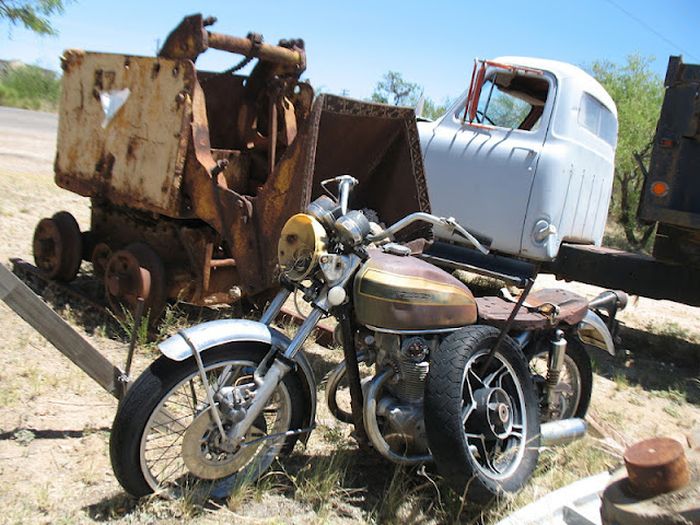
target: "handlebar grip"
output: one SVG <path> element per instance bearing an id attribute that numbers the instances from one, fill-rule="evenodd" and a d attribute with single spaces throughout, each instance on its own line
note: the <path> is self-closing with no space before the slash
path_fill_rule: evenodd
<path id="1" fill-rule="evenodd" d="M 232 36 L 220 33 L 208 32 L 208 47 L 217 49 L 246 56 L 250 56 L 254 54 L 262 60 L 287 65 L 300 67 L 304 65 L 304 58 L 300 52 L 283 47 L 262 43 L 255 46 L 251 39 Z"/>

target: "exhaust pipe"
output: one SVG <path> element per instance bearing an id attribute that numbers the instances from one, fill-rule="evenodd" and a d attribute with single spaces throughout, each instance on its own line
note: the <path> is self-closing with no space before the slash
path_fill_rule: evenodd
<path id="1" fill-rule="evenodd" d="M 615 311 L 625 309 L 628 302 L 628 297 L 625 292 L 619 291 L 608 290 L 601 293 L 589 302 L 589 308 L 594 309 L 601 309 L 606 310 L 609 314 L 614 308 Z"/>
<path id="2" fill-rule="evenodd" d="M 587 424 L 582 418 L 569 418 L 571 419 L 557 420 L 541 424 L 541 446 L 555 446 L 569 444 L 585 436 L 587 429 Z"/>

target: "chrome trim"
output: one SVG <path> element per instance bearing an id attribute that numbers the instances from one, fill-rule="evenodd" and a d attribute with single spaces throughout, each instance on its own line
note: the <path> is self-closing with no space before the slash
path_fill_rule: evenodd
<path id="1" fill-rule="evenodd" d="M 364 422 L 367 435 L 375 449 L 386 458 L 395 463 L 407 465 L 413 465 L 432 461 L 432 454 L 409 456 L 405 456 L 398 454 L 392 450 L 382 435 L 377 420 L 377 397 L 386 382 L 394 376 L 394 372 L 391 367 L 387 367 L 373 378 L 366 393 L 364 401 L 363 410 Z"/>
<path id="2" fill-rule="evenodd" d="M 540 437 L 541 435 L 540 446 L 550 446 L 565 445 L 582 438 L 586 435 L 587 429 L 587 424 L 584 419 L 576 418 L 552 421 L 541 424 Z"/>
<path id="3" fill-rule="evenodd" d="M 282 288 L 271 302 L 260 318 L 259 322 L 265 325 L 272 323 L 279 313 L 282 307 L 291 293 L 290 289 Z"/>
<path id="4" fill-rule="evenodd" d="M 255 342 L 271 344 L 272 338 L 270 329 L 265 325 L 256 321 L 237 319 L 226 319 L 202 323 L 188 328 L 182 331 L 197 349 L 201 352 L 209 348 L 232 342 Z M 175 361 L 182 361 L 192 356 L 192 350 L 182 336 L 178 333 L 163 341 L 158 346 L 159 350 L 168 358 Z"/>
<path id="5" fill-rule="evenodd" d="M 277 330 L 255 321 L 238 319 L 225 319 L 205 323 L 187 328 L 183 331 L 200 352 L 229 343 L 241 343 L 252 342 L 263 343 L 283 350 L 287 349 L 291 341 L 288 337 Z M 305 387 L 310 407 L 309 420 L 304 422 L 304 426 L 311 426 L 315 420 L 317 401 L 315 377 L 307 357 L 303 352 L 297 352 L 293 359 L 301 373 L 299 375 Z M 192 351 L 186 341 L 179 334 L 171 337 L 162 342 L 158 346 L 161 352 L 170 359 L 177 361 L 182 361 L 192 356 Z M 302 439 L 308 439 L 311 433 L 306 433 Z"/>
<path id="6" fill-rule="evenodd" d="M 458 330 L 463 327 L 446 328 L 436 329 L 414 330 L 397 330 L 381 328 L 370 325 L 364 325 L 369 329 L 380 333 L 384 333 L 398 335 L 414 335 L 427 334 L 446 333 L 450 333 Z"/>
<path id="7" fill-rule="evenodd" d="M 596 314 L 589 310 L 584 318 L 579 324 L 577 330 L 578 336 L 584 344 L 593 346 L 606 351 L 613 356 L 615 355 L 615 347 L 612 336 L 607 326 L 601 318 Z"/>

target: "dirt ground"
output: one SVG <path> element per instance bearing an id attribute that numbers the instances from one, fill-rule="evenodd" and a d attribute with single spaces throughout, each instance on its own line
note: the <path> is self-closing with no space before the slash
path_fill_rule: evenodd
<path id="1" fill-rule="evenodd" d="M 347 439 L 348 426 L 333 423 L 325 407 L 319 406 L 319 425 L 306 449 L 298 449 L 264 484 L 223 504 L 194 505 L 190 502 L 166 502 L 155 499 L 136 503 L 124 494 L 112 474 L 108 454 L 109 430 L 117 403 L 12 312 L 4 303 L 0 303 L 0 333 L 4 334 L 0 382 L 0 523 L 92 523 L 96 522 L 163 523 L 191 520 L 197 523 L 298 523 L 414 522 L 429 523 L 451 521 L 460 515 L 446 511 L 445 500 L 431 484 L 431 473 L 409 472 L 402 482 L 394 467 L 378 458 L 360 453 Z M 624 324 L 620 356 L 613 360 L 602 353 L 595 355 L 595 379 L 591 415 L 602 435 L 594 435 L 583 450 L 603 451 L 603 460 L 590 462 L 591 470 L 619 466 L 622 446 L 652 435 L 682 435 L 700 423 L 699 309 L 678 304 L 636 298 L 620 317 Z M 89 226 L 89 201 L 56 187 L 52 180 L 53 134 L 4 129 L 0 119 L 0 262 L 8 266 L 11 256 L 31 260 L 31 241 L 34 227 L 41 218 L 64 209 L 73 213 L 84 230 Z M 86 310 L 84 305 L 55 298 L 57 309 L 114 362 L 123 363 L 127 345 L 112 320 Z M 542 469 L 573 469 L 579 476 L 586 473 L 576 452 L 547 457 Z M 317 377 L 322 377 L 340 358 L 339 354 L 310 349 Z M 541 483 L 540 474 L 516 506 L 572 479 L 561 477 Z M 591 298 L 600 291 L 579 283 L 556 283 L 548 276 L 539 278 L 537 286 L 564 286 Z M 495 514 L 473 512 L 462 520 L 493 522 Z M 138 357 L 136 367 L 141 370 L 155 355 L 150 349 Z M 405 487 L 417 502 L 407 509 Z M 315 478 L 309 472 L 326 472 L 326 477 Z M 338 472 L 338 479 L 329 479 L 328 472 Z"/>

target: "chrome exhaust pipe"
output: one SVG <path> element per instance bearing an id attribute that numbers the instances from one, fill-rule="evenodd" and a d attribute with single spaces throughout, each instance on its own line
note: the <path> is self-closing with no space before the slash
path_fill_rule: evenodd
<path id="1" fill-rule="evenodd" d="M 365 394 L 363 412 L 365 428 L 367 435 L 373 447 L 383 456 L 387 459 L 395 463 L 405 465 L 414 465 L 433 461 L 430 454 L 406 456 L 394 452 L 384 438 L 380 430 L 377 418 L 377 403 L 378 395 L 385 383 L 394 376 L 394 372 L 392 368 L 388 367 L 375 376 L 369 384 L 369 387 Z"/>
<path id="2" fill-rule="evenodd" d="M 542 424 L 540 433 L 541 437 L 541 446 L 555 446 L 569 444 L 585 436 L 587 431 L 587 424 L 582 418 L 569 418 L 571 419 L 557 420 L 548 422 Z"/>
<path id="3" fill-rule="evenodd" d="M 628 300 L 628 295 L 624 292 L 620 291 L 608 290 L 601 293 L 589 302 L 589 308 L 594 309 L 602 309 L 609 312 L 613 309 L 618 310 L 623 310 L 627 306 Z"/>

